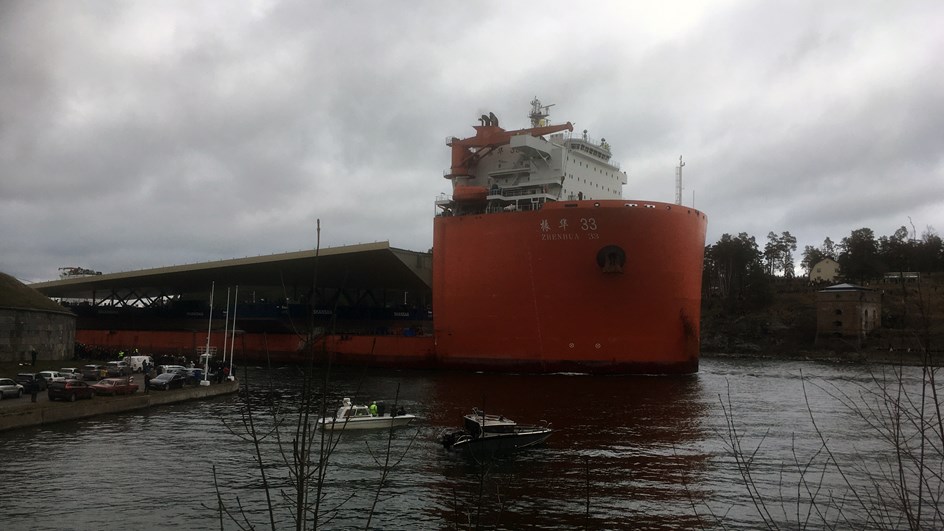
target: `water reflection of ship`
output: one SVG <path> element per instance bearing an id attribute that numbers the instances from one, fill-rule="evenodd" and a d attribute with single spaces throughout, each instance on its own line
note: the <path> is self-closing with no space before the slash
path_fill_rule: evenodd
<path id="1" fill-rule="evenodd" d="M 426 419 L 436 428 L 454 425 L 472 406 L 500 413 L 516 419 L 545 418 L 556 430 L 544 447 L 532 449 L 496 466 L 485 478 L 488 492 L 500 491 L 513 510 L 505 509 L 501 521 L 503 527 L 532 526 L 583 527 L 588 473 L 595 528 L 621 528 L 631 521 L 640 527 L 651 521 L 658 526 L 670 519 L 677 519 L 679 527 L 698 527 L 691 510 L 691 501 L 703 495 L 696 487 L 708 467 L 709 453 L 692 450 L 714 435 L 701 425 L 710 405 L 697 376 L 669 377 L 468 374 L 438 373 L 430 402 L 441 405 L 430 410 Z M 462 493 L 476 477 L 467 462 L 449 462 L 440 491 L 446 504 L 453 488 Z M 534 500 L 560 500 L 556 507 L 530 507 Z M 440 517 L 451 518 L 444 512 Z"/>

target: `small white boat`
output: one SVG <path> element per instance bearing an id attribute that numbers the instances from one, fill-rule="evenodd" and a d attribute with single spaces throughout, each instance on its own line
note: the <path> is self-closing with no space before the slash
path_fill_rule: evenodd
<path id="1" fill-rule="evenodd" d="M 364 405 L 352 405 L 350 398 L 344 398 L 342 405 L 338 410 L 335 417 L 322 418 L 318 420 L 318 425 L 335 430 L 355 430 L 378 429 L 407 426 L 417 417 L 415 415 L 403 413 L 401 408 L 398 412 L 391 414 L 383 413 L 372 415 L 368 406 Z"/>

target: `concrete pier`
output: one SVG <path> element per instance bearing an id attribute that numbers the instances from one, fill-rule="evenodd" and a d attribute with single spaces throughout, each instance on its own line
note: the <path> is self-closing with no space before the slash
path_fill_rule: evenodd
<path id="1" fill-rule="evenodd" d="M 129 396 L 117 396 L 113 397 L 97 396 L 90 400 L 81 400 L 74 402 L 54 402 L 47 400 L 45 392 L 41 393 L 42 399 L 34 403 L 27 394 L 18 399 L 3 399 L 0 403 L 0 431 L 33 426 L 47 425 L 51 423 L 148 408 L 155 406 L 211 397 L 238 392 L 239 380 L 205 386 L 193 386 L 180 389 L 161 391 L 151 390 L 147 395 L 141 391 Z"/>

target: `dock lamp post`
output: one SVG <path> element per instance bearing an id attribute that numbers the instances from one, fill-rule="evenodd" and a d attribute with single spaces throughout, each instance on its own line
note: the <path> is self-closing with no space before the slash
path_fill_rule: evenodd
<path id="1" fill-rule="evenodd" d="M 211 285 L 211 296 L 207 340 L 205 351 L 205 365 L 203 373 L 203 378 L 200 382 L 200 386 L 209 386 L 210 382 L 207 378 L 209 356 L 208 356 L 210 344 L 210 338 L 212 327 L 212 322 L 213 302 L 215 287 L 215 280 Z"/>
<path id="2" fill-rule="evenodd" d="M 233 327 L 231 331 L 229 366 L 229 374 L 227 378 L 228 381 L 235 381 L 235 376 L 233 373 L 233 360 L 235 348 L 235 325 L 238 303 L 238 291 L 239 287 L 237 284 L 235 292 L 235 296 L 233 310 Z"/>

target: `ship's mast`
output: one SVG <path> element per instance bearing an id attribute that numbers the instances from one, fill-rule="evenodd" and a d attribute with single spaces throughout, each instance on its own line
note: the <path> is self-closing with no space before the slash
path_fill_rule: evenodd
<path id="1" fill-rule="evenodd" d="M 682 156 L 680 154 L 679 160 L 679 164 L 676 169 L 676 190 L 675 205 L 682 205 L 682 169 L 685 164 L 682 160 Z"/>
<path id="2" fill-rule="evenodd" d="M 536 96 L 531 102 L 532 108 L 529 117 L 530 118 L 532 127 L 542 127 L 548 124 L 546 120 L 549 116 L 548 109 L 556 104 L 553 104 L 542 106 L 540 101 Z"/>

